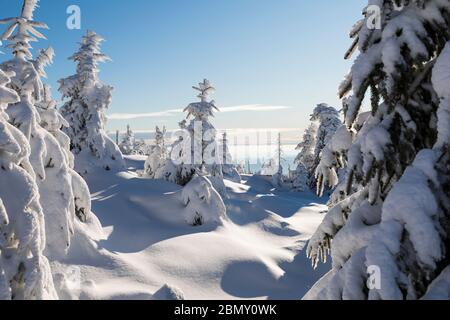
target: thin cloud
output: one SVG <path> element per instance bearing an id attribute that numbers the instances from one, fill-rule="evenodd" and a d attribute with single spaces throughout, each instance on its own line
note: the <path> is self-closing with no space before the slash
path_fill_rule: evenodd
<path id="1" fill-rule="evenodd" d="M 171 109 L 173 110 L 161 111 L 162 112 L 142 113 L 135 114 L 129 113 L 118 113 L 112 114 L 107 116 L 109 120 L 128 120 L 144 118 L 163 117 L 170 117 L 180 113 L 184 110 L 180 109 Z"/>
<path id="2" fill-rule="evenodd" d="M 162 111 L 158 112 L 144 113 L 138 113 L 134 114 L 128 113 L 117 113 L 109 115 L 108 118 L 110 120 L 130 120 L 144 118 L 171 117 L 175 116 L 183 112 L 183 109 L 172 109 L 170 110 Z M 260 104 L 253 104 L 249 105 L 240 105 L 236 106 L 224 107 L 220 108 L 220 113 L 243 112 L 267 112 L 281 110 L 290 109 L 293 107 L 287 106 L 261 105 Z"/>
<path id="3" fill-rule="evenodd" d="M 275 106 L 269 105 L 254 104 L 250 105 L 242 105 L 227 107 L 220 108 L 221 113 L 234 112 L 243 112 L 247 111 L 254 112 L 264 112 L 282 110 L 286 109 L 290 109 L 293 107 L 287 106 Z"/>

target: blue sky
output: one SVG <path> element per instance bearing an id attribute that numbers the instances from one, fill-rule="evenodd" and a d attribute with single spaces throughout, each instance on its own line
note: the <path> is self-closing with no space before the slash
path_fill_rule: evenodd
<path id="1" fill-rule="evenodd" d="M 55 64 L 47 70 L 54 95 L 58 97 L 56 80 L 74 73 L 75 65 L 67 59 L 77 48 L 77 43 L 88 28 L 107 38 L 102 50 L 114 60 L 101 66 L 101 80 L 115 87 L 113 102 L 108 113 L 124 119 L 124 114 L 136 114 L 149 113 L 154 116 L 109 121 L 108 130 L 125 129 L 128 122 L 136 130 L 152 130 L 157 123 L 173 129 L 184 116 L 178 112 L 158 113 L 163 111 L 180 109 L 196 99 L 191 87 L 206 77 L 214 83 L 217 89 L 213 99 L 227 112 L 217 114 L 214 122 L 218 128 L 298 128 L 300 134 L 308 122 L 309 115 L 316 103 L 325 102 L 341 107 L 336 93 L 339 83 L 350 67 L 350 63 L 342 58 L 350 43 L 348 33 L 354 22 L 360 18 L 364 0 L 159 0 L 41 0 L 35 15 L 36 20 L 46 22 L 51 29 L 44 31 L 48 39 L 33 45 L 36 49 L 52 45 L 56 52 Z M 67 7 L 73 4 L 80 6 L 82 14 L 82 30 L 66 29 Z M 1 17 L 16 16 L 21 8 L 21 0 L 2 0 L 0 6 Z M 251 105 L 252 110 L 240 111 L 242 105 Z M 1 60 L 9 58 L 7 53 Z"/>

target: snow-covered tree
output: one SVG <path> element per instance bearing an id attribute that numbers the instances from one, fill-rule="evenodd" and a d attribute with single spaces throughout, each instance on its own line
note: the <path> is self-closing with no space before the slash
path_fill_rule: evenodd
<path id="1" fill-rule="evenodd" d="M 233 164 L 233 159 L 231 154 L 229 150 L 228 143 L 227 134 L 228 133 L 224 132 L 221 139 L 219 147 L 219 151 L 221 155 L 222 161 L 221 160 L 223 174 L 224 178 L 225 178 L 231 181 L 239 183 L 241 182 L 241 177 L 236 167 L 237 166 Z"/>
<path id="2" fill-rule="evenodd" d="M 62 94 L 64 99 L 69 99 L 60 110 L 71 127 L 64 129 L 71 140 L 71 149 L 75 156 L 75 166 L 78 173 L 85 174 L 95 167 L 99 167 L 109 170 L 125 168 L 123 157 L 118 147 L 108 136 L 105 131 L 106 117 L 105 113 L 111 102 L 113 88 L 100 82 L 98 75 L 99 71 L 98 64 L 110 59 L 100 51 L 100 46 L 104 39 L 92 31 L 87 31 L 83 38 L 79 49 L 70 59 L 77 63 L 76 74 L 67 78 L 59 80 L 60 86 L 59 90 Z"/>
<path id="3" fill-rule="evenodd" d="M 295 160 L 297 167 L 293 180 L 293 186 L 294 190 L 303 191 L 315 188 L 316 184 L 315 172 L 321 158 L 321 153 L 336 131 L 342 124 L 339 113 L 336 109 L 324 103 L 323 103 L 316 106 L 311 117 L 311 124 L 305 131 L 302 142 L 296 147 L 300 152 Z M 304 176 L 306 172 L 306 177 Z"/>
<path id="4" fill-rule="evenodd" d="M 339 184 L 339 178 L 344 176 L 347 163 L 347 152 L 351 145 L 353 140 L 353 134 L 349 131 L 345 125 L 339 128 L 323 149 L 321 153 L 320 160 L 315 170 L 315 175 L 317 192 L 320 196 L 323 195 L 324 191 L 327 186 L 334 187 Z M 332 197 L 330 202 L 334 202 L 334 196 L 341 195 L 342 188 L 337 188 Z M 343 187 L 344 183 L 339 186 Z"/>
<path id="5" fill-rule="evenodd" d="M 301 163 L 297 163 L 297 166 L 295 170 L 292 174 L 292 187 L 294 191 L 304 192 L 305 191 L 310 190 L 309 185 L 309 180 L 308 178 L 310 173 L 306 166 L 305 165 Z"/>
<path id="6" fill-rule="evenodd" d="M 215 89 L 206 78 L 203 82 L 193 88 L 200 92 L 198 96 L 200 102 L 191 103 L 184 110 L 187 114 L 187 119 L 189 123 L 185 121 L 180 123 L 180 133 L 179 138 L 172 147 L 170 159 L 166 163 L 164 171 L 164 175 L 167 180 L 176 182 L 177 184 L 186 185 L 192 178 L 195 174 L 202 175 L 208 175 L 215 188 L 223 195 L 225 190 L 221 161 L 216 140 L 216 130 L 209 119 L 214 116 L 214 110 L 219 110 L 216 106 L 214 101 L 209 101 L 209 96 Z"/>
<path id="7" fill-rule="evenodd" d="M 226 207 L 220 195 L 213 186 L 211 182 L 207 177 L 194 175 L 190 182 L 182 189 L 182 201 L 185 207 L 183 214 L 184 214 L 187 223 L 194 226 L 198 226 L 210 223 L 214 223 L 221 224 L 226 215 Z"/>
<path id="8" fill-rule="evenodd" d="M 340 200 L 333 204 L 323 222 L 311 240 L 307 252 L 315 265 L 331 252 L 334 269 L 313 287 L 305 298 L 334 299 L 416 299 L 424 297 L 449 297 L 449 219 L 450 215 L 449 182 L 449 103 L 450 89 L 449 44 L 444 51 L 445 44 L 450 38 L 450 2 L 442 0 L 418 1 L 396 1 L 395 5 L 403 5 L 402 10 L 395 10 L 394 1 L 375 1 L 381 8 L 381 29 L 373 28 L 373 13 L 370 6 L 365 10 L 365 18 L 356 24 L 351 33 L 355 41 L 347 56 L 358 47 L 360 53 L 339 91 L 343 101 L 347 131 L 356 133 L 348 149 L 343 151 L 333 147 L 333 157 L 338 158 L 345 152 L 347 156 L 345 183 Z M 361 123 L 357 123 L 362 103 L 369 91 L 371 95 L 372 114 Z M 335 170 L 339 161 L 330 161 L 332 167 L 320 169 L 319 176 L 329 175 L 329 170 Z M 369 282 L 378 276 L 381 287 Z M 335 184 L 337 179 L 321 179 Z"/>
<path id="9" fill-rule="evenodd" d="M 166 162 L 168 158 L 168 151 L 165 145 L 165 141 L 166 129 L 164 126 L 162 130 L 156 125 L 155 134 L 155 144 L 152 148 L 144 166 L 144 172 L 147 177 L 155 179 L 164 179 L 164 167 Z"/>
<path id="10" fill-rule="evenodd" d="M 185 177 L 191 177 L 191 170 L 190 166 L 184 165 L 184 159 L 186 159 L 186 150 L 189 150 L 190 143 L 189 138 L 186 134 L 186 126 L 187 120 L 183 120 L 178 124 L 180 129 L 178 132 L 179 133 L 177 138 L 171 146 L 171 150 L 169 154 L 169 158 L 165 162 L 163 167 L 161 171 L 161 176 L 164 180 L 181 185 L 185 185 L 187 182 Z"/>
<path id="11" fill-rule="evenodd" d="M 245 174 L 245 166 L 243 162 L 239 162 L 236 166 L 236 169 L 240 176 L 244 174 Z"/>
<path id="12" fill-rule="evenodd" d="M 30 162 L 30 153 L 32 149 L 26 136 L 19 130 L 9 123 L 9 115 L 4 111 L 8 105 L 17 103 L 20 99 L 14 90 L 7 88 L 10 84 L 9 77 L 15 75 L 11 73 L 5 73 L 0 68 L 0 221 L 0 300 L 21 299 L 56 299 L 57 295 L 54 288 L 50 267 L 47 259 L 43 254 L 45 247 L 45 227 L 43 211 L 39 199 L 39 190 L 36 182 L 37 178 Z M 36 2 L 27 2 L 22 16 L 31 19 L 31 15 L 25 15 L 30 6 L 34 6 Z"/>
<path id="13" fill-rule="evenodd" d="M 336 109 L 324 103 L 317 106 L 314 110 L 311 120 L 312 121 L 317 123 L 317 129 L 315 139 L 314 160 L 313 171 L 316 168 L 320 160 L 320 155 L 322 151 L 334 135 L 338 128 L 342 126 L 339 113 Z"/>
<path id="14" fill-rule="evenodd" d="M 41 78 L 46 75 L 44 69 L 53 59 L 53 49 L 42 50 L 37 59 L 32 61 L 30 42 L 38 40 L 33 36 L 44 38 L 34 27 L 47 27 L 42 23 L 32 21 L 33 14 L 37 1 L 24 1 L 21 17 L 2 20 L 2 22 L 11 23 L 2 38 L 9 41 L 8 47 L 12 50 L 14 58 L 1 64 L 0 68 L 7 72 L 15 73 L 7 87 L 16 91 L 20 98 L 19 102 L 8 106 L 6 110 L 11 124 L 16 127 L 24 134 L 31 148 L 30 161 L 39 191 L 39 202 L 43 210 L 43 218 L 45 222 L 46 244 L 45 253 L 48 258 L 55 259 L 63 257 L 69 248 L 74 230 L 75 216 L 81 217 L 82 212 L 86 218 L 90 213 L 90 194 L 85 182 L 73 170 L 73 158 L 68 149 L 69 138 L 61 132 L 61 127 L 67 124 L 56 109 L 56 103 L 51 97 L 49 87 L 43 85 Z"/>
<path id="15" fill-rule="evenodd" d="M 280 166 L 276 158 L 272 158 L 268 160 L 263 162 L 261 168 L 258 173 L 259 175 L 266 176 L 272 176 L 278 173 L 279 171 Z"/>
<path id="16" fill-rule="evenodd" d="M 134 133 L 131 129 L 129 125 L 127 125 L 127 130 L 125 134 L 122 139 L 122 141 L 119 146 L 120 149 L 123 154 L 127 155 L 131 155 L 134 153 L 135 143 L 135 138 Z"/>
<path id="17" fill-rule="evenodd" d="M 311 184 L 312 173 L 314 169 L 315 159 L 315 154 L 314 156 L 316 142 L 317 128 L 317 124 L 314 120 L 305 131 L 302 142 L 295 149 L 300 151 L 295 160 L 297 167 L 293 175 L 293 186 L 294 190 L 301 191 L 305 191 L 309 189 Z"/>

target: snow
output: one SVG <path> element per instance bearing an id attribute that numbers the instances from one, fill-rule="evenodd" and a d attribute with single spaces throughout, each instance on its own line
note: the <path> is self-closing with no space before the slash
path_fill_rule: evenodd
<path id="1" fill-rule="evenodd" d="M 181 290 L 175 287 L 170 286 L 166 284 L 152 296 L 156 300 L 185 300 L 184 295 Z"/>
<path id="2" fill-rule="evenodd" d="M 438 111 L 438 126 L 439 136 L 437 144 L 436 142 L 436 147 L 441 147 L 445 144 L 448 144 L 450 140 L 450 41 L 445 47 L 438 59 L 433 70 L 432 81 L 434 89 L 441 98 L 441 102 Z"/>
<path id="3" fill-rule="evenodd" d="M 429 287 L 427 292 L 423 298 L 425 300 L 450 300 L 450 266 L 449 266 L 443 270 L 441 274 L 437 277 Z"/>
<path id="4" fill-rule="evenodd" d="M 226 218 L 226 210 L 225 205 L 219 193 L 214 188 L 210 180 L 206 177 L 198 176 L 194 176 L 190 182 L 183 188 L 181 196 L 183 204 L 186 207 L 183 211 L 186 222 L 191 225 L 201 225 L 213 222 L 221 224 L 222 219 Z"/>
<path id="5" fill-rule="evenodd" d="M 225 180 L 229 197 L 224 200 L 227 207 L 227 219 L 223 219 L 222 225 L 210 224 L 194 227 L 186 223 L 183 216 L 182 187 L 165 181 L 140 178 L 135 170 L 142 170 L 146 157 L 126 157 L 130 169 L 126 172 L 115 173 L 98 170 L 87 177 L 92 194 L 92 205 L 103 226 L 103 235 L 93 234 L 87 249 L 78 245 L 83 242 L 75 238 L 66 260 L 52 263 L 52 268 L 63 270 L 68 267 L 79 267 L 82 276 L 81 287 L 78 297 L 85 299 L 160 299 L 164 298 L 207 299 L 254 299 L 258 298 L 283 299 L 300 299 L 317 280 L 330 268 L 325 264 L 314 272 L 304 251 L 307 241 L 323 218 L 322 211 L 326 209 L 321 200 L 309 193 L 274 192 L 272 185 L 259 176 L 244 176 L 243 184 Z"/>
<path id="6" fill-rule="evenodd" d="M 417 156 L 412 166 L 409 167 L 390 193 L 383 206 L 382 220 L 379 229 L 367 249 L 367 265 L 378 265 L 384 270 L 381 281 L 385 284 L 375 294 L 384 299 L 402 299 L 402 294 L 396 283 L 400 278 L 400 271 L 395 264 L 396 255 L 400 254 L 400 245 L 404 230 L 407 231 L 418 261 L 424 271 L 436 269 L 436 263 L 443 258 L 443 245 L 441 241 L 440 228 L 438 224 L 438 204 L 433 190 L 430 186 L 430 181 L 437 181 L 434 165 L 437 161 L 435 152 L 431 150 L 423 150 Z"/>
<path id="7" fill-rule="evenodd" d="M 33 169 L 29 162 L 31 148 L 28 140 L 18 129 L 8 123 L 9 117 L 4 108 L 9 104 L 19 101 L 18 94 L 6 87 L 14 73 L 10 72 L 6 73 L 0 70 L 0 185 L 0 215 L 2 222 L 0 229 L 0 299 L 52 299 L 57 297 L 53 285 L 52 276 L 47 258 L 43 254 L 45 247 L 45 237 L 43 211 L 39 201 L 39 191 Z"/>

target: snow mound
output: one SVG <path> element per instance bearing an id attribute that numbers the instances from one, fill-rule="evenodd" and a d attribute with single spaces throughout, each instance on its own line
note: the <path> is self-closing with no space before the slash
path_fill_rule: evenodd
<path id="1" fill-rule="evenodd" d="M 179 289 L 175 287 L 170 286 L 166 284 L 152 296 L 156 300 L 185 300 L 183 292 Z"/>
<path id="2" fill-rule="evenodd" d="M 226 208 L 224 203 L 218 192 L 214 188 L 209 179 L 205 177 L 197 176 L 192 179 L 183 189 L 182 194 L 182 201 L 185 206 L 184 215 L 186 222 L 194 226 L 202 225 L 214 222 L 221 224 L 221 220 L 225 217 L 226 212 Z"/>

